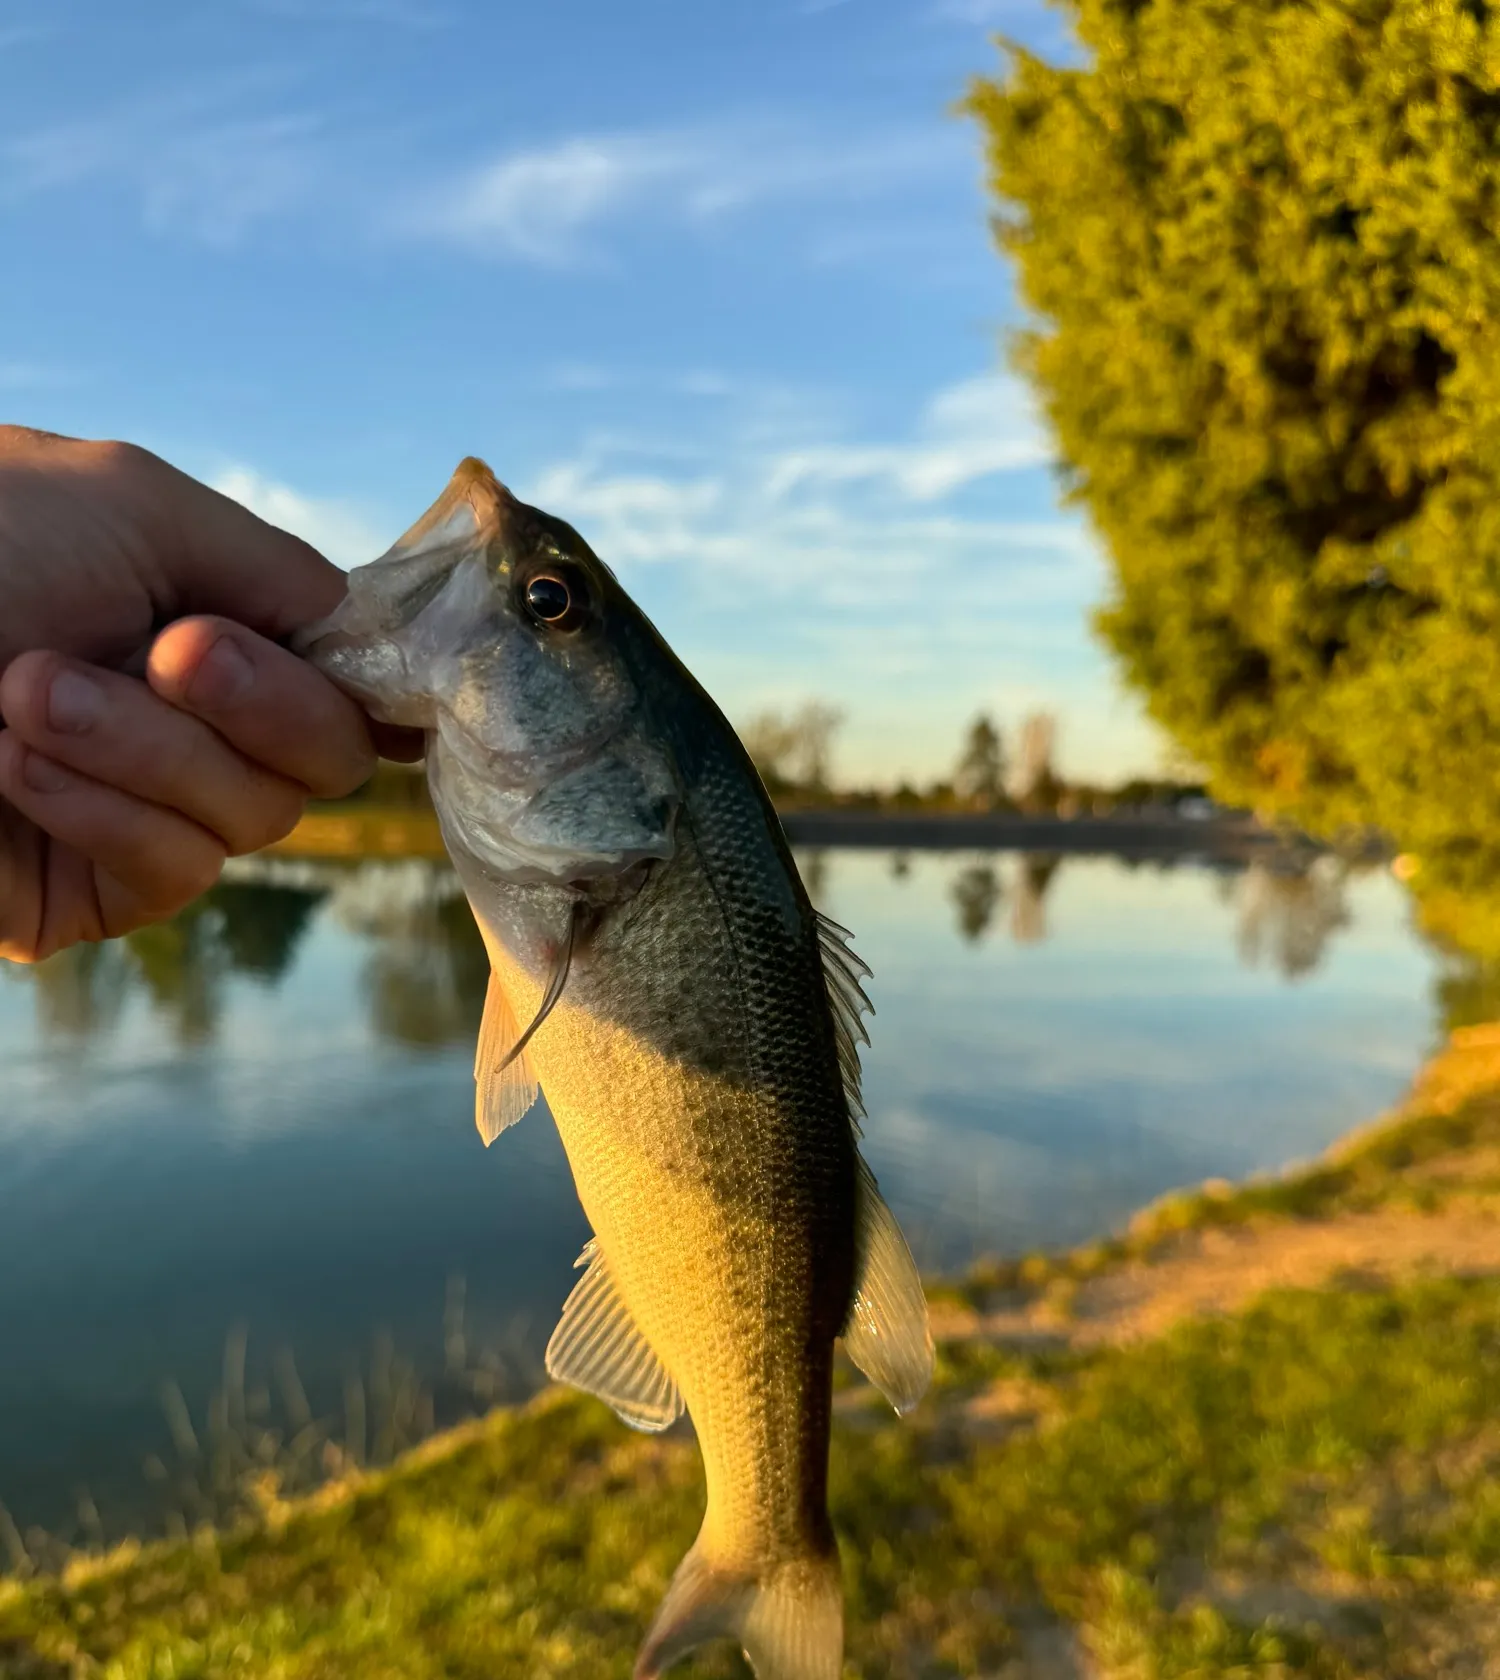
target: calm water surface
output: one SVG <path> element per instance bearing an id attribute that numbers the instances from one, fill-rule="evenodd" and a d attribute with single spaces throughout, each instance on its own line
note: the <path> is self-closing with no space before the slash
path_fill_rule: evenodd
<path id="1" fill-rule="evenodd" d="M 292 1348 L 315 1408 L 330 1404 L 384 1335 L 422 1372 L 441 1373 L 461 1329 L 466 1358 L 485 1348 L 513 1384 L 526 1382 L 573 1279 L 572 1264 L 588 1234 L 551 1121 L 540 1107 L 486 1153 L 472 1126 L 471 1056 L 485 978 L 484 955 L 446 870 L 402 863 L 239 880 L 171 927 L 0 979 L 0 1496 L 22 1522 L 61 1522 L 86 1485 L 112 1527 L 136 1520 L 143 1457 L 165 1445 L 159 1385 L 174 1377 L 196 1411 L 218 1380 L 228 1328 L 248 1330 L 252 1387 L 278 1348 Z M 873 971 L 873 1049 L 866 1053 L 867 1152 L 925 1267 L 956 1268 L 981 1253 L 1069 1244 L 1112 1229 L 1158 1193 L 1211 1176 L 1236 1177 L 1310 1155 L 1397 1097 L 1434 1038 L 1434 957 L 1410 932 L 1406 900 L 1383 873 L 1347 878 L 1326 860 L 1305 877 L 1018 856 L 834 852 L 802 858 L 819 905 L 850 928 Z"/>

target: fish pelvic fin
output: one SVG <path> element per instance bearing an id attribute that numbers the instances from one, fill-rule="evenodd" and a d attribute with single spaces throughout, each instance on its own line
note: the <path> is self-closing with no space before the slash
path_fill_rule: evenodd
<path id="1" fill-rule="evenodd" d="M 723 1637 L 738 1641 L 758 1680 L 841 1680 L 843 1651 L 842 1596 L 837 1553 L 790 1560 L 758 1578 L 720 1569 L 709 1558 L 701 1536 L 680 1565 L 638 1657 L 632 1680 L 655 1680 L 680 1659 L 707 1642 Z"/>
<path id="2" fill-rule="evenodd" d="M 671 1426 L 685 1409 L 680 1390 L 634 1321 L 624 1301 L 607 1260 L 596 1239 L 589 1242 L 576 1265 L 587 1269 L 565 1304 L 562 1317 L 546 1349 L 545 1364 L 549 1375 L 602 1399 L 631 1427 L 653 1433 Z"/>
<path id="3" fill-rule="evenodd" d="M 934 1368 L 934 1350 L 925 1295 L 910 1249 L 865 1160 L 857 1159 L 856 1270 L 855 1293 L 842 1334 L 846 1354 L 901 1414 L 913 1409 L 926 1390 Z"/>
<path id="4" fill-rule="evenodd" d="M 539 1096 L 539 1084 L 525 1050 L 514 1056 L 509 1053 L 520 1036 L 513 1011 L 498 977 L 492 972 L 489 980 L 474 1069 L 476 1092 L 476 1126 L 487 1148 L 506 1129 L 524 1116 Z"/>

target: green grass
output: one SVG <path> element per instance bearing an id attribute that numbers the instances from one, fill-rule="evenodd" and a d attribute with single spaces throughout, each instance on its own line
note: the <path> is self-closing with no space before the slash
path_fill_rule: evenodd
<path id="1" fill-rule="evenodd" d="M 837 1432 L 831 1487 L 844 1550 L 852 1674 L 902 1676 L 986 1673 L 1040 1615 L 1075 1625 L 1108 1669 L 1142 1675 L 1372 1676 L 1422 1672 L 1424 1617 L 1463 1626 L 1500 1570 L 1500 1280 L 1438 1280 L 1398 1288 L 1273 1294 L 1237 1318 L 1186 1324 L 1154 1344 L 1032 1358 L 983 1347 L 945 1349 L 933 1398 L 906 1424 L 861 1407 Z M 277 1511 L 257 1531 L 199 1538 L 76 1570 L 72 1579 L 0 1586 L 0 1673 L 16 1676 L 107 1675 L 113 1680 L 265 1675 L 304 1680 L 349 1676 L 620 1678 L 700 1512 L 700 1476 L 691 1440 L 634 1437 L 593 1402 L 554 1394 L 519 1412 L 502 1413 L 354 1488 Z M 1216 1583 L 1247 1578 L 1316 1593 L 1337 1582 L 1337 1615 L 1238 1614 Z M 980 1429 L 967 1420 L 996 1391 L 1021 1397 L 1014 1415 Z M 689 1672 L 736 1673 L 729 1656 Z"/>

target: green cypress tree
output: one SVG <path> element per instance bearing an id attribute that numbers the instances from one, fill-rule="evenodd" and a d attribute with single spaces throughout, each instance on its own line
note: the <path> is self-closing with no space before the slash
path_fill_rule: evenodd
<path id="1" fill-rule="evenodd" d="M 1500 855 L 1500 11 L 1479 0 L 1065 0 L 1084 54 L 1076 67 L 1050 65 L 1012 44 L 1003 76 L 974 84 L 967 105 L 984 130 L 999 236 L 1036 323 L 1014 346 L 1055 429 L 1069 492 L 1087 508 L 1113 559 L 1114 590 L 1098 624 L 1155 717 L 1211 774 L 1224 797 L 1283 813 L 1324 832 L 1373 822 L 1423 858 L 1423 874 L 1453 882 L 1490 873 Z"/>

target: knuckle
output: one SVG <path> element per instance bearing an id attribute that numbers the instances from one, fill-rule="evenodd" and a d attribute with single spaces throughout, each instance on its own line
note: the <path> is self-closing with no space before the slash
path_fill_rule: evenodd
<path id="1" fill-rule="evenodd" d="M 163 465 L 160 458 L 139 445 L 119 440 L 101 440 L 79 445 L 87 454 L 95 468 L 104 473 L 130 478 L 153 474 Z"/>

